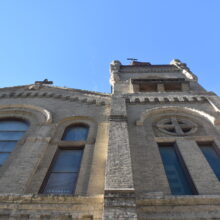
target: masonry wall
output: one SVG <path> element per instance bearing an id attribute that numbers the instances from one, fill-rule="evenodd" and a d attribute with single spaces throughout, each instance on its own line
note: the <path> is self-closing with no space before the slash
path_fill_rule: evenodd
<path id="1" fill-rule="evenodd" d="M 220 219 L 220 183 L 198 146 L 198 142 L 214 144 L 220 152 L 220 99 L 212 92 L 207 92 L 198 84 L 196 76 L 189 70 L 187 66 L 176 59 L 171 65 L 152 65 L 148 63 L 140 63 L 124 66 L 118 61 L 114 61 L 111 65 L 111 82 L 114 94 L 108 94 L 37 84 L 32 85 L 0 89 L 0 119 L 11 118 L 16 118 L 28 121 L 30 126 L 24 137 L 20 140 L 4 166 L 0 167 L 0 219 L 102 219 L 109 220 L 113 219 L 130 220 L 142 219 L 167 220 L 201 220 Z M 83 147 L 83 155 L 74 195 L 45 195 L 39 192 L 58 148 L 68 146 L 75 147 Z M 195 187 L 198 195 L 172 195 L 159 150 L 158 144 L 174 143 L 183 161 Z M 86 141 L 68 142 L 62 140 L 63 133 L 69 125 L 83 123 L 89 125 L 89 133 Z M 133 80 L 141 80 L 158 82 L 157 92 L 142 92 L 134 90 Z M 173 119 L 176 124 L 178 119 L 191 126 L 185 133 L 180 128 L 167 130 L 160 126 L 163 120 Z M 183 83 L 181 91 L 173 92 L 166 92 L 162 84 L 170 80 Z"/>
<path id="2" fill-rule="evenodd" d="M 198 141 L 203 142 L 215 142 L 219 148 L 219 133 L 211 123 L 203 117 L 199 117 L 188 112 L 184 112 L 184 108 L 200 109 L 213 114 L 214 110 L 207 101 L 202 102 L 187 102 L 181 103 L 177 102 L 163 103 L 127 103 L 128 117 L 129 138 L 131 151 L 131 158 L 137 206 L 138 219 L 169 219 L 172 211 L 172 219 L 191 219 L 196 218 L 206 219 L 208 215 L 208 211 L 203 211 L 209 207 L 209 199 L 220 193 L 220 183 L 207 162 L 197 144 Z M 173 196 L 171 193 L 158 148 L 158 143 L 172 143 L 176 143 L 195 186 L 198 191 L 199 196 L 182 196 L 182 200 L 187 202 L 180 205 L 179 203 L 181 196 Z M 155 125 L 155 121 L 164 117 L 176 116 L 175 115 L 191 120 L 198 124 L 198 130 L 194 134 L 187 137 L 177 137 L 166 134 L 158 130 Z M 137 122 L 141 118 L 141 114 L 147 110 L 163 107 L 165 109 L 150 115 L 145 120 L 143 125 L 138 125 Z M 219 212 L 218 208 L 214 206 L 213 216 L 219 216 Z M 200 208 L 198 204 L 203 201 L 205 209 Z M 192 204 L 186 208 L 185 206 L 191 199 L 193 200 Z M 166 110 L 165 106 L 168 110 L 172 105 L 173 111 Z M 157 201 L 162 204 L 157 206 Z"/>
<path id="3" fill-rule="evenodd" d="M 16 148 L 4 165 L 0 170 L 0 219 L 102 219 L 103 211 L 104 177 L 105 171 L 105 163 L 107 155 L 108 131 L 109 127 L 108 122 L 109 106 L 110 100 L 108 95 L 101 95 L 87 92 L 73 91 L 68 91 L 45 86 L 38 87 L 34 86 L 15 89 L 2 89 L 0 92 L 0 118 L 13 118 L 24 119 L 30 123 L 30 127 L 23 138 L 19 141 Z M 89 134 L 86 142 L 74 143 L 68 144 L 71 146 L 83 146 L 83 155 L 80 170 L 77 181 L 74 197 L 70 195 L 63 196 L 43 195 L 39 193 L 43 182 L 46 176 L 58 147 L 62 147 L 63 142 L 61 140 L 66 127 L 75 123 L 84 123 L 89 125 Z"/>
<path id="4" fill-rule="evenodd" d="M 110 194 L 109 190 L 105 190 L 105 201 L 104 214 L 110 216 L 105 219 L 155 219 L 159 220 L 182 219 L 186 220 L 199 219 L 220 219 L 219 204 L 220 184 L 212 169 L 199 148 L 197 142 L 208 143 L 214 143 L 220 150 L 219 127 L 219 99 L 213 92 L 207 92 L 197 83 L 197 79 L 186 66 L 181 64 L 181 68 L 177 70 L 174 66 L 155 66 L 148 63 L 139 63 L 128 66 L 122 66 L 119 61 L 114 61 L 111 66 L 113 91 L 116 93 L 112 100 L 125 100 L 126 104 L 122 101 L 120 106 L 119 102 L 117 108 L 122 110 L 117 112 L 117 117 L 113 117 L 119 123 L 124 123 L 128 133 L 129 141 L 123 141 L 123 137 L 119 135 L 113 139 L 119 138 L 120 145 L 128 144 L 129 148 L 130 162 L 127 158 L 124 164 L 120 161 L 120 168 L 127 167 L 125 163 L 130 163 L 132 175 L 129 181 L 133 183 L 134 191 L 123 189 L 119 187 Z M 159 151 L 158 144 L 163 144 L 165 143 L 175 143 L 197 191 L 198 195 L 172 195 Z M 177 92 L 166 92 L 158 87 L 158 92 L 140 92 L 133 90 L 132 79 L 139 79 L 157 80 L 162 84 L 164 80 L 171 79 L 185 78 L 189 83 L 189 87 Z M 163 132 L 157 125 L 161 120 L 174 117 L 193 123 L 196 127 L 193 132 L 186 135 L 172 134 L 172 132 Z M 119 186 L 124 184 L 128 181 L 121 174 Z M 115 147 L 110 145 L 108 147 L 113 149 Z M 122 131 L 118 129 L 118 135 Z M 115 157 L 118 157 L 115 151 Z M 126 106 L 123 110 L 122 106 Z M 133 209 L 136 213 L 135 217 Z"/>

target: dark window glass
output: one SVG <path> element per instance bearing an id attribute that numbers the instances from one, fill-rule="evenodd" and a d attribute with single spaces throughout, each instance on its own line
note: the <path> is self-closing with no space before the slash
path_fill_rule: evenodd
<path id="1" fill-rule="evenodd" d="M 22 121 L 18 120 L 13 120 L 10 119 L 6 120 L 1 120 L 0 123 L 0 165 L 1 167 L 15 147 L 18 140 L 20 140 L 28 128 L 29 126 L 28 124 Z"/>
<path id="2" fill-rule="evenodd" d="M 173 195 L 189 195 L 196 194 L 195 190 L 191 182 L 189 175 L 181 162 L 181 158 L 180 157 L 177 153 L 173 144 L 171 144 L 168 146 L 159 145 L 159 148 L 161 156 L 170 187 L 171 191 Z"/>
<path id="3" fill-rule="evenodd" d="M 25 131 L 0 131 L 0 141 L 3 140 L 17 140 L 21 139 L 24 134 Z"/>
<path id="4" fill-rule="evenodd" d="M 44 194 L 73 194 L 78 174 L 80 168 L 80 164 L 82 156 L 82 150 L 78 149 L 77 150 L 73 150 L 59 149 L 53 163 L 52 162 L 52 167 L 50 171 L 49 172 L 47 180 L 44 189 L 42 190 Z"/>
<path id="5" fill-rule="evenodd" d="M 157 84 L 155 83 L 147 83 L 143 84 L 140 84 L 139 87 L 139 91 L 142 92 L 157 92 Z"/>
<path id="6" fill-rule="evenodd" d="M 10 154 L 11 153 L 0 153 L 0 166 L 2 166 L 7 159 Z"/>
<path id="7" fill-rule="evenodd" d="M 53 172 L 78 172 L 78 171 L 80 167 L 81 153 L 83 152 L 80 150 L 61 150 L 60 152 L 59 150 L 59 155 L 56 160 L 56 164 L 55 162 L 53 169 Z"/>
<path id="8" fill-rule="evenodd" d="M 173 83 L 164 83 L 164 87 L 165 91 L 169 91 L 167 92 L 171 91 L 169 92 L 174 91 L 181 91 L 182 90 L 181 83 L 175 82 L 171 82 Z"/>
<path id="9" fill-rule="evenodd" d="M 75 126 L 71 126 L 67 128 L 62 139 L 62 140 L 71 141 L 85 141 L 87 139 L 88 133 L 88 127 L 87 127 L 83 125 L 73 125 Z"/>
<path id="10" fill-rule="evenodd" d="M 199 144 L 199 146 L 206 159 L 213 170 L 219 181 L 220 181 L 220 157 L 218 153 L 216 151 L 212 143 L 208 144 L 205 145 L 203 144 Z"/>
<path id="11" fill-rule="evenodd" d="M 16 145 L 16 141 L 1 141 L 0 144 L 0 152 L 10 152 L 14 149 Z"/>
<path id="12" fill-rule="evenodd" d="M 51 173 L 48 179 L 48 181 L 44 190 L 44 193 L 47 194 L 72 194 L 76 181 L 77 177 L 77 173 Z"/>
<path id="13" fill-rule="evenodd" d="M 5 121 L 0 121 L 0 131 L 26 131 L 28 128 L 29 127 L 28 124 L 23 122 L 24 121 L 8 120 L 3 120 Z"/>

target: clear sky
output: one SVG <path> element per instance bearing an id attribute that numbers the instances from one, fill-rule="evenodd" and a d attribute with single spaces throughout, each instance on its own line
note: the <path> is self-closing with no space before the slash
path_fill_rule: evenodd
<path id="1" fill-rule="evenodd" d="M 126 58 L 131 57 L 154 64 L 168 64 L 172 59 L 177 58 L 186 63 L 195 74 L 199 77 L 199 81 L 206 89 L 220 94 L 220 88 L 219 84 L 220 78 L 220 0 L 0 0 L 0 63 L 1 87 L 30 84 L 37 80 L 42 80 L 46 78 L 53 80 L 55 85 L 104 92 L 110 92 L 109 77 L 109 65 L 112 60 L 119 60 L 124 64 L 128 64 Z"/>

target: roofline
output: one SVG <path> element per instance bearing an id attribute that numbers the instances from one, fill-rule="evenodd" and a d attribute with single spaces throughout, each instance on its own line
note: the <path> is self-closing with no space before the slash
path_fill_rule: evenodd
<path id="1" fill-rule="evenodd" d="M 78 89 L 72 88 L 68 88 L 62 87 L 51 85 L 40 85 L 41 88 L 49 88 L 47 87 L 58 89 L 66 90 L 74 92 L 74 91 L 83 93 L 95 95 L 99 95 L 107 97 L 109 97 L 113 94 L 109 93 L 97 92 L 93 91 Z M 39 86 L 35 84 L 27 84 L 29 85 L 14 86 L 10 87 L 6 87 L 0 88 L 0 91 L 6 89 L 12 89 L 27 88 L 33 86 Z"/>

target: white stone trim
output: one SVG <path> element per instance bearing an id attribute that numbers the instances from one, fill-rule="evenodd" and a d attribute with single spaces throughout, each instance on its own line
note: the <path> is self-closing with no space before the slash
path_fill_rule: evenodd
<path id="1" fill-rule="evenodd" d="M 32 110 L 39 112 L 42 116 L 43 115 L 45 119 L 43 123 L 46 124 L 48 124 L 52 122 L 52 116 L 50 112 L 46 109 L 42 108 L 38 106 L 23 104 L 10 104 L 8 105 L 0 105 L 0 112 L 8 110 L 13 110 L 11 111 L 16 110 L 14 111 L 19 110 L 26 110 L 28 113 L 31 109 Z"/>
<path id="2" fill-rule="evenodd" d="M 142 113 L 140 119 L 136 121 L 136 125 L 139 126 L 143 126 L 145 119 L 149 117 L 153 114 L 162 113 L 166 111 L 181 112 L 194 113 L 198 114 L 198 115 L 203 117 L 210 121 L 213 125 L 217 125 L 219 123 L 219 119 L 218 118 L 203 111 L 193 108 L 186 107 L 170 106 L 165 106 L 163 107 L 156 107 L 151 109 L 147 109 L 146 111 Z"/>

